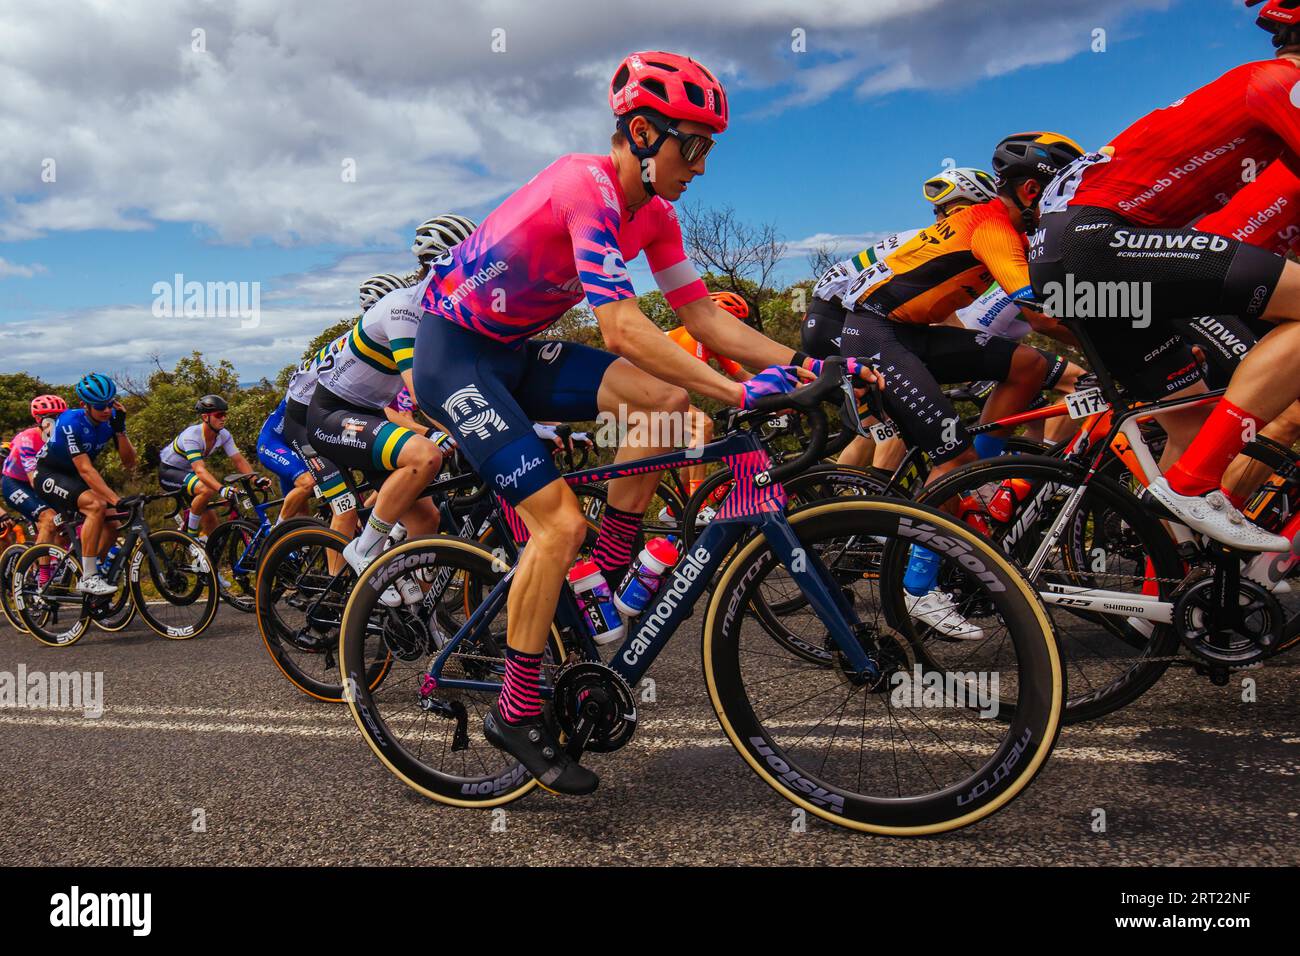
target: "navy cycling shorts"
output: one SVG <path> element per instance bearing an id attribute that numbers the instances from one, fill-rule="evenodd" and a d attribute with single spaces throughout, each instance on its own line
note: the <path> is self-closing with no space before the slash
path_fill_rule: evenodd
<path id="1" fill-rule="evenodd" d="M 308 471 L 306 464 L 289 445 L 286 439 L 265 426 L 259 434 L 257 452 L 259 461 L 280 480 L 281 495 L 287 495 L 295 486 L 297 478 Z"/>
<path id="2" fill-rule="evenodd" d="M 606 371 L 618 356 L 593 347 L 555 340 L 528 340 L 519 345 L 506 345 L 464 328 L 434 314 L 425 313 L 417 334 L 413 373 L 419 407 L 450 428 L 463 454 L 488 485 L 514 506 L 559 477 L 548 447 L 533 431 L 533 421 L 583 421 L 595 419 L 599 413 L 597 394 Z"/>
<path id="3" fill-rule="evenodd" d="M 36 522 L 41 512 L 50 507 L 36 495 L 31 485 L 8 476 L 4 475 L 0 485 L 6 503 L 16 511 L 32 522 Z"/>

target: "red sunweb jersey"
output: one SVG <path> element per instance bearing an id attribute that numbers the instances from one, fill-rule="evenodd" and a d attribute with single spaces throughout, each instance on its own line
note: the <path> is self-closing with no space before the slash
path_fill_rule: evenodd
<path id="1" fill-rule="evenodd" d="M 1216 194 L 1234 195 L 1246 185 L 1243 161 L 1261 165 L 1279 159 L 1300 170 L 1300 66 L 1285 57 L 1242 65 L 1167 107 L 1148 114 L 1117 136 L 1107 148 L 1075 162 L 1054 181 L 1043 201 L 1043 212 L 1058 211 L 1065 206 L 1095 206 L 1112 210 L 1137 225 L 1182 227 L 1213 206 Z"/>
<path id="2" fill-rule="evenodd" d="M 1229 199 L 1223 207 L 1198 221 L 1195 228 L 1201 231 L 1230 237 L 1281 255 L 1300 249 L 1300 179 L 1282 162 L 1274 161 L 1259 176 Z"/>

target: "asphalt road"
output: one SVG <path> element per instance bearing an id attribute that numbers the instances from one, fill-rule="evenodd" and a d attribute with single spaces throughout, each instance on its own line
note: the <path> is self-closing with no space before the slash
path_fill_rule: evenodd
<path id="1" fill-rule="evenodd" d="M 792 832 L 792 807 L 753 774 L 726 741 L 713 714 L 701 678 L 697 624 L 683 628 L 654 667 L 657 702 L 642 704 L 638 736 L 621 752 L 592 759 L 603 783 L 593 797 L 567 799 L 537 791 L 496 814 L 434 805 L 402 785 L 374 759 L 344 707 L 318 703 L 299 694 L 269 662 L 250 619 L 223 607 L 213 627 L 199 639 L 174 643 L 155 637 L 138 622 L 117 636 L 93 632 L 71 649 L 46 649 L 0 622 L 0 669 L 102 671 L 105 713 L 96 720 L 64 711 L 0 708 L 0 865 L 67 864 L 715 864 L 1262 865 L 1297 865 L 1300 854 L 1300 667 L 1254 670 L 1258 700 L 1243 703 L 1240 685 L 1220 688 L 1177 669 L 1136 704 L 1097 723 L 1065 729 L 1047 768 L 1023 795 L 1003 811 L 966 830 L 922 840 L 889 839 L 849 832 L 810 817 L 805 832 Z M 1097 809 L 1105 810 L 1105 832 L 1093 832 Z"/>

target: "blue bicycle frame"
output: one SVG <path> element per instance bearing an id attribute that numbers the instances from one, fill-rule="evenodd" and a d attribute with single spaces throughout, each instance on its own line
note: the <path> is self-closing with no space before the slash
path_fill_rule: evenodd
<path id="1" fill-rule="evenodd" d="M 661 585 L 651 606 L 629 624 L 629 632 L 608 665 L 635 687 L 683 621 L 691 615 L 695 604 L 749 527 L 758 527 L 854 671 L 873 679 L 879 676 L 879 668 L 863 649 L 854 633 L 862 624 L 816 552 L 803 549 L 784 513 L 786 495 L 780 483 L 771 478 L 771 460 L 756 435 L 741 431 L 709 444 L 699 453 L 673 452 L 632 462 L 589 469 L 563 476 L 572 486 L 714 461 L 728 462 L 735 475 L 735 486 L 715 517 Z M 427 672 L 438 687 L 483 691 L 498 691 L 501 682 L 442 677 L 442 668 L 463 641 L 475 640 L 503 607 L 515 567 L 510 569 L 439 652 Z M 585 659 L 602 660 L 573 594 L 566 584 L 561 593 L 555 616 L 561 629 L 578 637 Z M 542 696 L 551 697 L 550 687 L 541 687 Z"/>

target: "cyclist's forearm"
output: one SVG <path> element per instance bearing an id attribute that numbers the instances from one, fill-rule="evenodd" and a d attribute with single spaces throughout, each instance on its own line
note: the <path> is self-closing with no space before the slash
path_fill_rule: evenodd
<path id="1" fill-rule="evenodd" d="M 691 336 L 715 352 L 751 368 L 760 369 L 773 365 L 793 365 L 794 350 L 772 340 L 719 307 L 711 299 L 703 298 L 681 308 L 677 313 Z"/>
<path id="2" fill-rule="evenodd" d="M 623 304 L 633 299 L 597 308 L 596 313 L 607 348 L 654 376 L 698 394 L 705 395 L 735 405 L 742 399 L 740 387 L 675 345 L 632 304 L 630 312 Z"/>
<path id="3" fill-rule="evenodd" d="M 124 468 L 129 471 L 134 471 L 137 464 L 137 454 L 135 449 L 128 437 L 124 433 L 119 436 L 117 443 L 117 449 Z"/>

